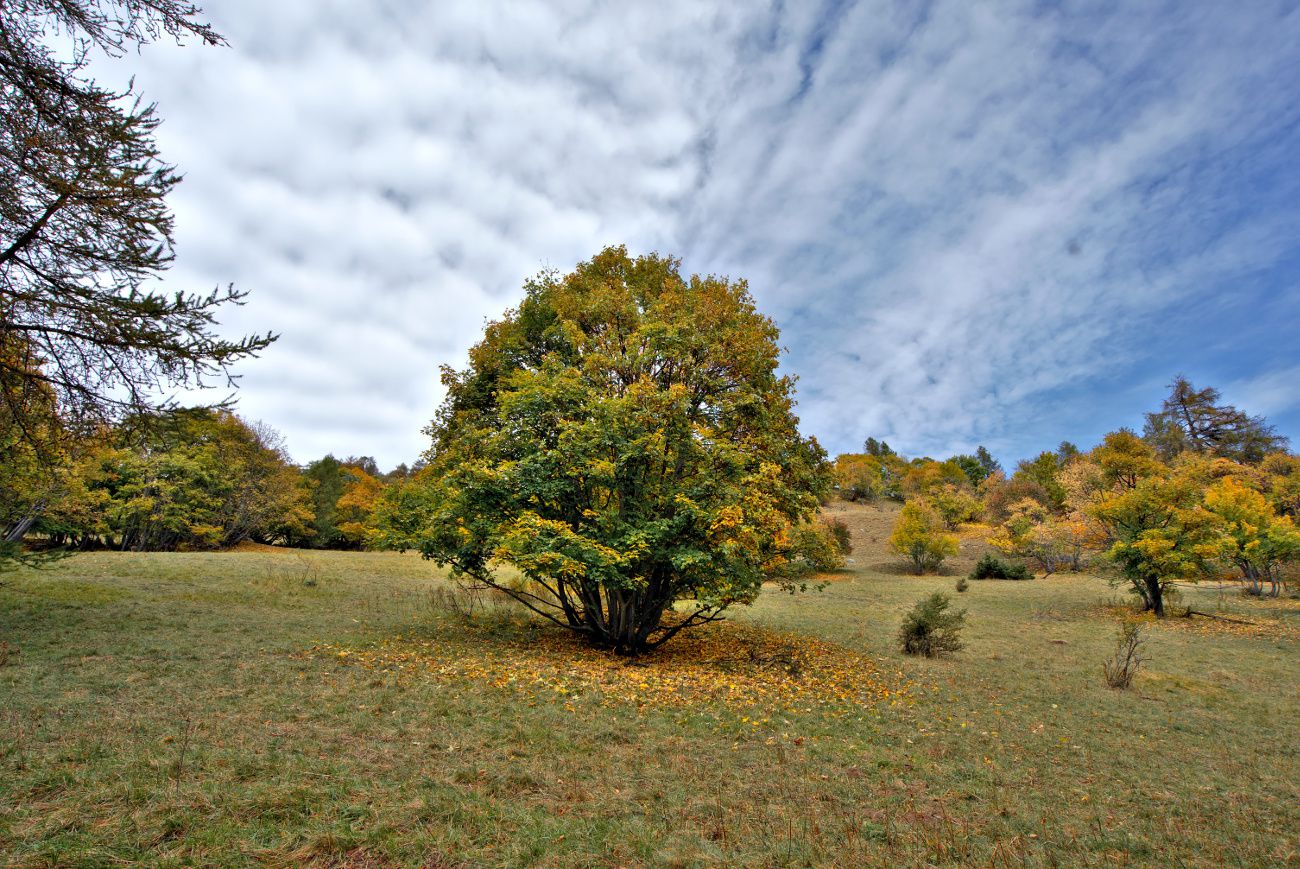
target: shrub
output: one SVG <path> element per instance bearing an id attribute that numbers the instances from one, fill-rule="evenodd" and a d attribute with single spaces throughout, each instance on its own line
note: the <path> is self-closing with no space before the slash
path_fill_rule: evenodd
<path id="1" fill-rule="evenodd" d="M 971 579 L 979 580 L 986 579 L 1029 580 L 1034 578 L 1025 565 L 1001 560 L 990 553 L 986 553 L 978 562 L 970 575 Z"/>
<path id="2" fill-rule="evenodd" d="M 963 647 L 958 634 L 965 621 L 966 610 L 950 612 L 951 600 L 945 593 L 937 592 L 918 602 L 906 616 L 900 629 L 899 638 L 903 653 L 933 657 L 944 653 L 957 651 Z"/>
<path id="3" fill-rule="evenodd" d="M 989 539 L 989 543 L 1008 555 L 1029 559 L 1038 564 L 1049 575 L 1061 569 L 1081 570 L 1085 548 L 1091 543 L 1096 543 L 1095 530 L 1085 516 L 1079 513 L 1060 516 L 1033 499 L 1025 499 L 1012 506 L 1006 519 Z"/>
<path id="4" fill-rule="evenodd" d="M 1111 659 L 1103 664 L 1103 670 L 1108 687 L 1122 690 L 1130 687 L 1138 669 L 1146 659 L 1142 652 L 1142 646 L 1146 643 L 1141 623 L 1134 621 L 1126 621 L 1120 627 L 1117 639 L 1116 649 Z"/>
<path id="5" fill-rule="evenodd" d="M 889 541 L 890 547 L 896 552 L 910 558 L 917 574 L 937 570 L 948 556 L 958 554 L 958 544 L 956 538 L 944 532 L 943 519 L 923 500 L 912 500 L 905 504 Z"/>
<path id="6" fill-rule="evenodd" d="M 847 555 L 852 554 L 851 534 L 847 524 L 842 520 L 836 518 L 826 517 L 820 520 L 826 525 L 837 544 L 840 554 Z"/>
<path id="7" fill-rule="evenodd" d="M 955 584 L 955 590 L 960 593 L 966 592 L 969 588 L 969 584 L 966 577 L 962 576 L 959 576 Z"/>
<path id="8" fill-rule="evenodd" d="M 797 526 L 791 531 L 789 548 L 786 553 L 786 560 L 768 572 L 772 577 L 780 579 L 800 579 L 814 574 L 835 571 L 844 567 L 843 549 L 837 534 L 828 521 L 811 521 Z"/>

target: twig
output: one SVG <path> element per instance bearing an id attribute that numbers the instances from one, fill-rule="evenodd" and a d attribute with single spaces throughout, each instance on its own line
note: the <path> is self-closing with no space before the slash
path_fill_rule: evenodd
<path id="1" fill-rule="evenodd" d="M 195 727 L 193 720 L 187 716 L 184 720 L 184 725 L 183 736 L 178 759 L 175 777 L 174 788 L 174 792 L 178 794 L 180 784 L 184 769 L 186 755 Z"/>
<path id="2" fill-rule="evenodd" d="M 1257 626 L 1258 623 L 1246 620 L 1235 619 L 1195 610 L 1188 608 L 1182 616 L 1188 618 L 1195 616 L 1200 616 L 1232 623 L 1239 624 Z"/>

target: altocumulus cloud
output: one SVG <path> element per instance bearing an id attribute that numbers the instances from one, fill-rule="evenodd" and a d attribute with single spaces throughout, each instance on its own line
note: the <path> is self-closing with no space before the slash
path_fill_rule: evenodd
<path id="1" fill-rule="evenodd" d="M 242 372 L 241 412 L 280 427 L 300 462 L 329 452 L 374 454 L 385 465 L 416 457 L 438 398 L 437 364 L 460 364 L 484 323 L 517 301 L 523 279 L 544 267 L 567 268 L 610 242 L 682 255 L 687 270 L 747 277 L 760 306 L 781 324 L 789 371 L 799 375 L 803 425 L 833 451 L 853 449 L 870 433 L 912 452 L 944 453 L 984 442 L 1009 459 L 1070 436 L 1085 442 L 1156 404 L 1174 371 L 1224 385 L 1228 399 L 1266 398 L 1285 429 L 1297 423 L 1295 322 L 1300 180 L 1291 164 L 1300 139 L 1300 16 L 1294 4 L 876 3 L 439 3 L 222 0 L 206 10 L 232 48 L 149 46 L 140 57 L 103 67 L 110 77 L 136 72 L 138 88 L 162 107 L 161 148 L 188 176 L 175 195 L 179 256 L 168 283 L 197 288 L 233 281 L 253 296 L 222 325 L 231 333 L 274 328 L 283 338 Z"/>

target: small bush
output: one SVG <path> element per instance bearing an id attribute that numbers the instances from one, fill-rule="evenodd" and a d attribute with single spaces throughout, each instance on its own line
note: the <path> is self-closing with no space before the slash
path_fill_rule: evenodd
<path id="1" fill-rule="evenodd" d="M 821 520 L 828 528 L 836 542 L 842 555 L 848 555 L 852 553 L 851 536 L 849 528 L 844 521 L 836 518 L 826 517 Z"/>
<path id="2" fill-rule="evenodd" d="M 934 657 L 944 653 L 958 651 L 963 647 L 958 635 L 965 621 L 966 610 L 948 612 L 952 600 L 945 594 L 937 592 L 918 602 L 906 616 L 898 633 L 902 651 L 908 654 Z"/>
<path id="3" fill-rule="evenodd" d="M 959 576 L 955 584 L 955 590 L 960 593 L 968 591 L 969 585 L 966 577 L 962 576 Z"/>
<path id="4" fill-rule="evenodd" d="M 1103 664 L 1103 670 L 1108 687 L 1122 690 L 1130 687 L 1137 671 L 1146 659 L 1142 652 L 1145 639 L 1141 623 L 1134 621 L 1126 621 L 1121 626 L 1118 634 L 1116 649 L 1111 659 Z"/>
<path id="5" fill-rule="evenodd" d="M 1012 562 L 1004 561 L 987 552 L 978 562 L 970 575 L 971 579 L 979 580 L 986 579 L 1029 580 L 1034 578 L 1025 565 Z"/>

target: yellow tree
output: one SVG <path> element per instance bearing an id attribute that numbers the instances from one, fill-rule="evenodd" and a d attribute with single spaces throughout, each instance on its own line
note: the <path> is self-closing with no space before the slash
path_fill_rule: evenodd
<path id="1" fill-rule="evenodd" d="M 1281 585 L 1280 568 L 1286 563 L 1300 558 L 1300 534 L 1290 516 L 1278 516 L 1263 494 L 1234 477 L 1226 477 L 1211 485 L 1205 495 L 1204 506 L 1221 520 L 1222 557 L 1241 571 L 1248 593 L 1255 595 L 1265 594 L 1265 584 L 1269 586 L 1267 594 L 1277 598 Z"/>
<path id="2" fill-rule="evenodd" d="M 1290 516 L 1293 520 L 1300 521 L 1300 456 L 1284 453 L 1274 453 L 1265 458 L 1260 468 L 1264 475 L 1262 483 L 1264 493 L 1276 511 L 1281 515 Z"/>
<path id="3" fill-rule="evenodd" d="M 1129 430 L 1122 429 L 1106 435 L 1102 444 L 1093 450 L 1091 456 L 1099 467 L 1103 486 L 1113 489 L 1135 489 L 1142 479 L 1163 473 L 1167 468 L 1156 456 L 1151 446 Z"/>
<path id="4" fill-rule="evenodd" d="M 772 572 L 789 563 L 800 525 L 812 519 L 831 482 L 822 449 L 797 431 L 790 378 L 778 375 L 778 328 L 756 310 L 744 282 L 713 276 L 682 276 L 676 259 L 654 255 L 632 258 L 622 247 L 606 249 L 565 276 L 546 272 L 526 284 L 523 303 L 487 329 L 463 373 L 444 369 L 447 397 L 431 427 L 430 473 L 400 499 L 416 511 L 380 539 L 409 541 L 457 574 L 500 590 L 541 615 L 615 652 L 634 654 L 663 643 L 683 629 L 719 618 L 726 607 L 753 601 Z M 526 583 L 496 573 L 500 565 L 514 566 Z"/>
<path id="5" fill-rule="evenodd" d="M 338 531 L 349 545 L 360 547 L 364 545 L 373 527 L 372 515 L 384 489 L 384 483 L 360 467 L 346 465 L 341 469 L 345 480 L 343 491 L 336 504 Z"/>
<path id="6" fill-rule="evenodd" d="M 885 494 L 887 484 L 886 469 L 880 458 L 869 454 L 841 454 L 834 460 L 833 471 L 836 488 L 841 498 L 848 501 L 873 501 Z"/>
<path id="7" fill-rule="evenodd" d="M 927 500 L 939 514 L 949 530 L 955 530 L 963 523 L 972 522 L 979 518 L 983 510 L 983 504 L 973 493 L 967 483 L 959 485 L 950 482 L 943 484 L 932 490 Z"/>
<path id="8" fill-rule="evenodd" d="M 902 493 L 908 498 L 917 497 L 930 498 L 933 493 L 947 485 L 963 488 L 970 487 L 969 478 L 959 463 L 951 459 L 941 462 L 931 459 L 924 458 L 913 460 L 906 468 L 901 484 Z"/>
<path id="9" fill-rule="evenodd" d="M 1219 517 L 1202 506 L 1203 488 L 1191 475 L 1167 470 L 1163 473 L 1137 478 L 1131 487 L 1121 478 L 1116 489 L 1101 495 L 1090 507 L 1089 512 L 1106 530 L 1112 542 L 1105 554 L 1143 603 L 1143 608 L 1162 618 L 1165 614 L 1165 598 L 1170 586 L 1177 581 L 1195 581 L 1206 565 L 1219 555 Z"/>
<path id="10" fill-rule="evenodd" d="M 912 499 L 904 505 L 889 541 L 890 548 L 896 552 L 909 558 L 917 574 L 937 570 L 946 558 L 959 552 L 957 538 L 945 532 L 945 524 L 941 516 L 924 500 Z"/>

